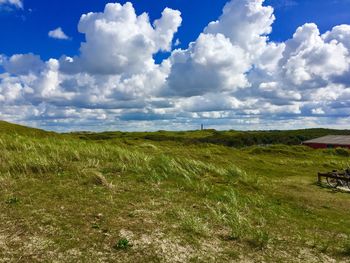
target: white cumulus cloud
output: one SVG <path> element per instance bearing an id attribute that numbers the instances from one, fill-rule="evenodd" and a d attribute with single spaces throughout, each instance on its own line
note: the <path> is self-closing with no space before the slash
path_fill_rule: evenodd
<path id="1" fill-rule="evenodd" d="M 166 7 L 158 19 L 151 21 L 147 13 L 138 14 L 131 3 L 122 4 L 116 3 L 107 4 L 102 12 L 83 14 L 78 25 L 79 32 L 85 35 L 85 42 L 81 43 L 79 54 L 73 57 L 64 56 L 43 61 L 35 54 L 0 55 L 0 111 L 0 118 L 32 124 L 52 129 L 96 129 L 105 128 L 118 129 L 120 124 L 124 129 L 170 129 L 193 128 L 203 122 L 225 128 L 281 128 L 310 127 L 320 125 L 343 127 L 350 116 L 350 25 L 337 25 L 322 34 L 316 24 L 308 23 L 299 27 L 289 39 L 281 43 L 271 41 L 268 36 L 272 31 L 275 18 L 273 8 L 264 4 L 264 0 L 231 0 L 226 4 L 220 17 L 215 21 L 209 23 L 187 48 L 175 48 L 180 42 L 174 39 L 182 21 L 181 12 Z M 153 57 L 160 52 L 169 52 L 170 56 L 158 64 Z M 53 35 L 63 39 L 68 38 L 59 27 Z"/>
<path id="2" fill-rule="evenodd" d="M 62 61 L 62 69 L 70 72 L 79 71 L 83 71 L 95 74 L 117 74 L 127 76 L 140 73 L 145 73 L 154 70 L 158 66 L 154 64 L 153 55 L 160 51 L 170 51 L 173 36 L 176 32 L 182 21 L 180 12 L 167 8 L 163 12 L 161 18 L 157 20 L 152 24 L 147 13 L 137 15 L 134 8 L 130 2 L 123 5 L 117 3 L 113 4 L 107 4 L 103 13 L 89 13 L 82 16 L 78 26 L 79 32 L 85 34 L 87 41 L 81 44 L 80 51 L 80 56 L 74 57 L 72 61 L 66 64 L 66 59 Z"/>
<path id="3" fill-rule="evenodd" d="M 64 32 L 61 27 L 59 27 L 55 29 L 48 32 L 48 36 L 52 38 L 64 40 L 68 40 L 69 38 Z"/>

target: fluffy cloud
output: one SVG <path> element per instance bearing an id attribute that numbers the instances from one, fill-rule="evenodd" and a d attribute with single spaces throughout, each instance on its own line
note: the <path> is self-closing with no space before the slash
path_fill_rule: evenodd
<path id="1" fill-rule="evenodd" d="M 79 30 L 86 35 L 86 42 L 81 44 L 81 54 L 73 58 L 62 56 L 59 61 L 52 59 L 45 63 L 41 61 L 39 57 L 31 54 L 23 55 L 16 55 L 9 58 L 3 56 L 0 63 L 7 73 L 13 74 L 12 79 L 22 86 L 33 86 L 36 100 L 53 103 L 64 103 L 60 99 L 74 107 L 78 103 L 87 107 L 109 107 L 120 104 L 120 101 L 128 101 L 138 98 L 144 98 L 163 85 L 169 70 L 169 64 L 165 62 L 161 65 L 155 64 L 152 56 L 160 51 L 170 51 L 173 36 L 181 23 L 180 12 L 167 8 L 162 12 L 162 17 L 151 24 L 146 13 L 137 16 L 131 2 L 124 5 L 117 4 L 107 4 L 103 13 L 90 13 L 82 16 L 79 23 Z M 25 84 L 25 80 L 22 76 L 32 75 L 35 80 Z"/>
<path id="2" fill-rule="evenodd" d="M 107 4 L 103 13 L 90 13 L 82 16 L 78 26 L 79 32 L 85 34 L 86 42 L 81 44 L 80 51 L 80 55 L 70 60 L 62 59 L 62 70 L 71 73 L 84 71 L 93 74 L 117 74 L 129 77 L 135 74 L 147 73 L 158 68 L 153 59 L 153 55 L 161 51 L 170 51 L 172 41 L 173 37 L 182 21 L 180 12 L 167 8 L 163 11 L 162 16 L 159 20 L 154 21 L 153 26 L 150 22 L 148 14 L 144 13 L 137 16 L 131 2 L 124 5 L 117 4 Z"/>
<path id="3" fill-rule="evenodd" d="M 298 28 L 292 38 L 282 43 L 276 43 L 269 40 L 274 20 L 273 7 L 265 6 L 263 0 L 232 0 L 225 5 L 222 15 L 216 21 L 210 22 L 200 35 L 185 49 L 172 49 L 175 35 L 182 21 L 180 12 L 166 7 L 158 20 L 151 21 L 147 13 L 138 15 L 131 3 L 121 4 L 107 4 L 103 12 L 86 14 L 81 17 L 78 28 L 87 40 L 81 44 L 79 55 L 72 57 L 62 56 L 61 58 L 42 61 L 39 56 L 31 54 L 20 54 L 9 57 L 5 55 L 0 56 L 0 89 L 0 118 L 37 125 L 51 129 L 120 129 L 120 124 L 125 129 L 169 129 L 194 128 L 201 122 L 227 128 L 292 128 L 331 124 L 343 127 L 350 116 L 350 25 L 338 25 L 321 35 L 316 24 L 306 24 Z M 157 64 L 153 58 L 159 52 L 170 52 L 170 57 Z"/>
<path id="4" fill-rule="evenodd" d="M 322 36 L 325 41 L 329 42 L 333 41 L 337 41 L 338 43 L 342 43 L 349 51 L 350 49 L 350 25 L 344 25 L 346 24 L 343 25 L 335 26 L 332 30 L 327 32 Z"/>
<path id="5" fill-rule="evenodd" d="M 13 6 L 17 8 L 23 8 L 23 4 L 22 0 L 0 0 L 0 6 L 3 5 L 9 5 Z"/>
<path id="6" fill-rule="evenodd" d="M 342 42 L 334 39 L 331 32 L 325 33 L 328 35 L 321 36 L 316 24 L 307 24 L 298 28 L 292 39 L 286 42 L 286 47 L 282 58 L 279 63 L 283 71 L 284 76 L 293 84 L 302 87 L 301 85 L 306 82 L 328 81 L 332 76 L 343 75 L 349 68 L 349 52 Z"/>
<path id="7" fill-rule="evenodd" d="M 201 34 L 195 43 L 192 42 L 188 50 L 175 50 L 171 57 L 171 61 L 172 67 L 171 72 L 168 78 L 168 94 L 176 96 L 193 96 L 202 95 L 209 92 L 214 92 L 233 91 L 239 88 L 243 88 L 249 85 L 245 74 L 251 67 L 246 53 L 238 46 L 233 45 L 228 38 L 221 34 Z"/>
<path id="8" fill-rule="evenodd" d="M 117 4 L 107 4 L 103 13 L 90 13 L 82 16 L 78 26 L 79 31 L 86 35 L 86 42 L 81 44 L 80 55 L 72 58 L 64 56 L 60 58 L 60 68 L 62 80 L 61 85 L 64 90 L 74 93 L 70 100 L 72 104 L 76 103 L 81 106 L 93 108 L 127 107 L 123 101 L 130 101 L 129 105 L 135 105 L 135 101 L 142 105 L 156 93 L 164 84 L 169 71 L 169 63 L 165 61 L 160 65 L 155 63 L 153 56 L 160 51 L 170 51 L 173 37 L 182 21 L 180 12 L 167 8 L 162 13 L 161 18 L 151 23 L 147 13 L 137 15 L 131 3 L 123 5 Z"/>
<path id="9" fill-rule="evenodd" d="M 267 35 L 272 32 L 272 23 L 274 22 L 275 18 L 273 14 L 273 8 L 269 6 L 263 6 L 263 0 L 233 0 L 226 4 L 223 10 L 223 13 L 218 20 L 210 23 L 204 31 L 206 34 L 215 34 L 220 33 L 229 38 L 232 44 L 238 46 L 247 52 L 252 60 L 256 59 L 259 57 L 266 47 L 266 43 L 268 39 Z"/>
<path id="10" fill-rule="evenodd" d="M 25 75 L 31 73 L 36 74 L 34 73 L 39 73 L 40 71 L 44 69 L 44 64 L 40 58 L 41 57 L 30 53 L 28 54 L 17 54 L 12 56 L 8 58 L 8 57 L 3 56 L 0 63 L 4 68 L 6 72 L 11 74 L 18 75 Z"/>
<path id="11" fill-rule="evenodd" d="M 196 41 L 190 44 L 189 50 L 175 50 L 171 58 L 172 70 L 168 79 L 168 84 L 170 93 L 177 94 L 181 96 L 192 96 L 204 94 L 207 92 L 216 92 L 229 91 L 234 92 L 237 88 L 251 87 L 247 79 L 247 74 L 254 65 L 267 68 L 271 68 L 270 64 L 276 62 L 281 55 L 284 45 L 278 45 L 274 43 L 267 43 L 268 38 L 267 36 L 272 30 L 271 26 L 275 18 L 273 15 L 273 9 L 262 5 L 263 0 L 240 0 L 227 3 L 219 20 L 210 23 Z"/>
<path id="12" fill-rule="evenodd" d="M 52 38 L 64 40 L 68 40 L 69 38 L 64 32 L 61 27 L 59 27 L 55 29 L 48 32 L 48 36 Z"/>

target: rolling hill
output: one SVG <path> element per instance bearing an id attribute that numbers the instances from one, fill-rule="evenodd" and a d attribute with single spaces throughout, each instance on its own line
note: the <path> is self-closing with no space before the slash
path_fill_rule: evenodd
<path id="1" fill-rule="evenodd" d="M 241 148 L 228 147 L 219 142 L 207 143 L 216 131 L 193 132 L 123 133 L 78 133 L 60 135 L 1 122 L 0 127 L 0 146 L 2 150 L 0 157 L 0 262 L 349 262 L 350 250 L 350 194 L 316 184 L 316 172 L 343 168 L 349 165 L 349 152 L 345 150 L 340 152 L 335 149 L 315 150 L 297 145 L 254 145 Z M 255 133 L 231 132 L 219 132 L 218 136 L 250 134 L 257 137 Z M 317 135 L 325 131 L 313 131 Z M 168 139 L 159 139 L 160 134 Z"/>
<path id="2" fill-rule="evenodd" d="M 31 136 L 36 137 L 34 136 L 40 137 L 53 136 L 57 135 L 53 132 L 48 132 L 40 129 L 32 128 L 21 125 L 15 124 L 0 120 L 0 133 L 9 134 L 14 134 L 27 136 Z"/>

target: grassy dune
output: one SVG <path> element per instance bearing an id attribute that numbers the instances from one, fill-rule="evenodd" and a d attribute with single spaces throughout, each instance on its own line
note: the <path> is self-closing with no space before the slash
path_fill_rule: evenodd
<path id="1" fill-rule="evenodd" d="M 262 262 L 350 262 L 350 194 L 332 190 L 315 184 L 317 172 L 342 168 L 349 165 L 349 151 L 315 150 L 300 146 L 273 145 L 236 148 L 196 141 L 159 140 L 144 137 L 152 134 L 129 133 L 91 134 L 67 134 L 61 135 L 0 123 L 0 262 Z M 208 131 L 184 134 L 179 137 L 206 138 Z M 169 137 L 175 137 L 170 133 L 162 132 Z"/>
<path id="2" fill-rule="evenodd" d="M 233 131 L 218 131 L 214 130 L 169 132 L 168 131 L 148 132 L 134 132 L 130 133 L 116 132 L 92 133 L 73 133 L 76 137 L 87 140 L 98 140 L 123 139 L 141 139 L 153 141 L 171 141 L 183 144 L 201 144 L 206 143 L 234 147 L 243 147 L 257 145 L 284 144 L 287 145 L 299 145 L 304 141 L 315 138 L 331 134 L 336 135 L 350 135 L 350 130 L 315 129 L 303 129 L 305 130 L 279 131 L 249 131 L 245 132 Z"/>

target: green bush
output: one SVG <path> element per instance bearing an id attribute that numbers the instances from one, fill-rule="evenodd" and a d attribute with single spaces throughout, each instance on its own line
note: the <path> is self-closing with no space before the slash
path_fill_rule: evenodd
<path id="1" fill-rule="evenodd" d="M 342 148 L 338 147 L 340 148 L 336 148 L 335 150 L 335 154 L 340 156 L 349 157 L 350 155 L 350 151 L 348 149 Z"/>

